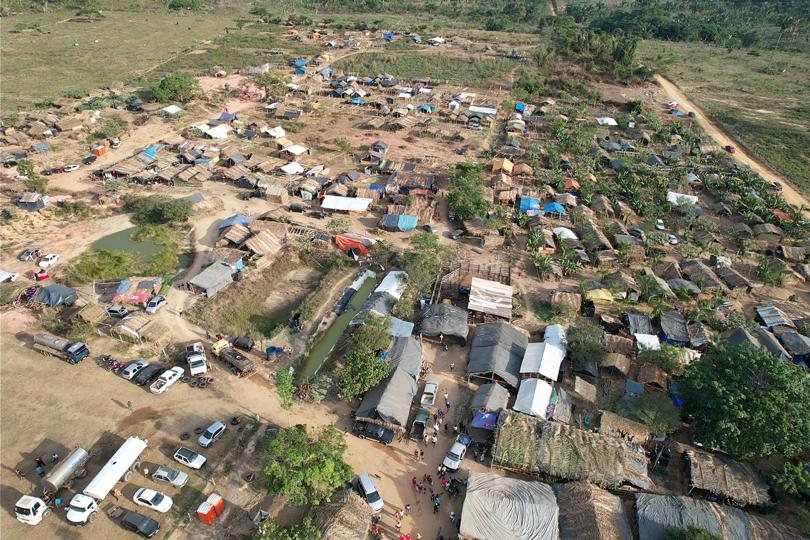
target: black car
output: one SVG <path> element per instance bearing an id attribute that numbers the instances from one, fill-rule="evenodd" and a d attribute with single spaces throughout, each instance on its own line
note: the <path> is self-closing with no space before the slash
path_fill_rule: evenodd
<path id="1" fill-rule="evenodd" d="M 88 156 L 81 161 L 85 165 L 89 165 L 95 162 L 97 158 L 98 157 L 94 155 L 90 155 Z"/>
<path id="2" fill-rule="evenodd" d="M 146 538 L 151 538 L 160 530 L 160 526 L 158 522 L 152 519 L 133 511 L 127 511 L 121 521 L 122 526 L 126 529 L 134 532 Z"/>
<path id="3" fill-rule="evenodd" d="M 314 210 L 316 211 L 312 211 L 307 214 L 311 217 L 318 219 L 324 219 L 326 216 L 325 212 L 324 212 L 320 210 Z"/>
<path id="4" fill-rule="evenodd" d="M 55 171 L 54 168 L 48 168 L 44 170 L 40 173 L 44 176 L 49 176 L 53 175 Z"/>
<path id="5" fill-rule="evenodd" d="M 160 376 L 160 374 L 166 369 L 160 364 L 154 364 L 146 367 L 137 374 L 133 380 L 140 386 L 144 386 L 149 384 Z"/>
<path id="6" fill-rule="evenodd" d="M 375 440 L 385 445 L 390 444 L 394 438 L 394 432 L 379 425 L 365 422 L 356 422 L 355 429 L 358 437 Z"/>
<path id="7" fill-rule="evenodd" d="M 294 212 L 301 213 L 305 212 L 305 208 L 306 209 L 304 205 L 299 203 L 294 203 L 289 206 L 289 211 Z"/>
<path id="8" fill-rule="evenodd" d="M 144 107 L 143 103 L 137 102 L 132 102 L 127 105 L 127 110 L 133 112 L 140 112 L 144 111 Z"/>
<path id="9" fill-rule="evenodd" d="M 233 347 L 246 351 L 251 351 L 255 345 L 255 341 L 249 337 L 245 336 L 241 337 L 233 338 L 232 343 Z"/>

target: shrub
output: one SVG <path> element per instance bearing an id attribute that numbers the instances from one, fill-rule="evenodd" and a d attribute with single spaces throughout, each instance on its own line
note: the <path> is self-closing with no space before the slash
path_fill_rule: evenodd
<path id="1" fill-rule="evenodd" d="M 125 204 L 125 210 L 133 212 L 132 221 L 140 225 L 175 223 L 186 221 L 191 214 L 192 206 L 192 202 L 180 199 L 174 199 L 161 195 L 155 195 L 147 197 L 132 196 L 127 198 Z"/>
<path id="2" fill-rule="evenodd" d="M 572 327 L 568 332 L 568 351 L 572 358 L 582 361 L 595 361 L 598 365 L 602 363 L 607 356 L 607 352 L 602 342 L 604 334 L 604 330 L 600 326 L 590 323 Z"/>
<path id="3" fill-rule="evenodd" d="M 153 94 L 156 100 L 162 103 L 174 101 L 185 103 L 191 101 L 200 91 L 200 87 L 196 78 L 192 76 L 181 74 L 174 74 L 164 77 L 153 89 Z"/>
<path id="4" fill-rule="evenodd" d="M 294 374 L 288 370 L 281 370 L 276 375 L 276 388 L 282 403 L 283 408 L 288 409 L 292 407 L 295 393 L 297 389 L 294 380 Z"/>

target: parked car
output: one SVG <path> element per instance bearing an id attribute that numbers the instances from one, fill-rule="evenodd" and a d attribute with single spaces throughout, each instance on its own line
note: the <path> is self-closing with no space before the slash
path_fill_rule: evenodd
<path id="1" fill-rule="evenodd" d="M 430 412 L 420 408 L 416 413 L 410 431 L 410 436 L 412 439 L 421 440 L 424 435 L 427 425 L 430 420 Z"/>
<path id="2" fill-rule="evenodd" d="M 43 252 L 43 248 L 28 248 L 23 251 L 18 257 L 19 260 L 24 261 L 32 261 L 37 259 L 42 256 Z"/>
<path id="3" fill-rule="evenodd" d="M 133 497 L 133 501 L 137 504 L 165 514 L 171 509 L 173 502 L 171 498 L 161 492 L 147 488 L 139 488 Z"/>
<path id="4" fill-rule="evenodd" d="M 381 512 L 384 507 L 384 502 L 370 475 L 365 472 L 358 477 L 357 486 L 359 493 L 364 497 L 375 514 Z"/>
<path id="5" fill-rule="evenodd" d="M 457 471 L 467 451 L 467 447 L 472 440 L 466 435 L 461 434 L 446 455 L 442 463 L 449 471 Z"/>
<path id="6" fill-rule="evenodd" d="M 43 269 L 36 272 L 35 271 L 34 277 L 35 281 L 43 281 L 49 278 L 49 273 L 45 270 Z"/>
<path id="7" fill-rule="evenodd" d="M 629 234 L 638 239 L 643 243 L 646 243 L 647 238 L 644 230 L 640 228 L 635 227 L 628 230 Z"/>
<path id="8" fill-rule="evenodd" d="M 679 241 L 679 240 L 676 235 L 670 234 L 669 234 L 667 238 L 668 243 L 672 245 L 678 245 Z"/>
<path id="9" fill-rule="evenodd" d="M 121 521 L 122 527 L 128 530 L 136 533 L 145 538 L 151 538 L 160 531 L 160 526 L 158 522 L 152 519 L 133 511 L 127 511 L 124 515 Z"/>
<path id="10" fill-rule="evenodd" d="M 289 205 L 289 211 L 294 212 L 301 213 L 305 212 L 305 208 L 306 209 L 304 205 L 299 203 L 294 203 Z"/>
<path id="11" fill-rule="evenodd" d="M 128 309 L 120 304 L 115 304 L 107 308 L 107 313 L 113 317 L 122 318 L 122 319 L 128 316 L 130 312 L 129 313 Z"/>
<path id="12" fill-rule="evenodd" d="M 206 462 L 206 458 L 190 449 L 181 446 L 175 453 L 173 457 L 177 461 L 193 469 L 198 470 L 202 468 Z"/>
<path id="13" fill-rule="evenodd" d="M 122 144 L 121 140 L 117 138 L 110 140 L 110 146 L 112 149 L 116 149 L 120 147 Z"/>
<path id="14" fill-rule="evenodd" d="M 0 269 L 0 283 L 5 282 L 12 282 L 16 281 L 19 276 L 19 273 L 9 272 L 4 271 Z"/>
<path id="15" fill-rule="evenodd" d="M 318 219 L 323 219 L 326 217 L 326 213 L 320 210 L 316 210 L 308 213 L 309 216 Z"/>
<path id="16" fill-rule="evenodd" d="M 137 374 L 150 365 L 150 362 L 143 360 L 137 360 L 129 363 L 121 372 L 121 377 L 127 380 L 132 380 Z"/>
<path id="17" fill-rule="evenodd" d="M 58 263 L 59 258 L 58 254 L 51 253 L 45 256 L 39 261 L 38 266 L 41 268 L 48 268 Z"/>
<path id="18" fill-rule="evenodd" d="M 365 422 L 356 422 L 355 429 L 358 437 L 378 441 L 385 445 L 390 444 L 393 440 L 395 435 L 394 432 L 379 425 Z"/>
<path id="19" fill-rule="evenodd" d="M 80 165 L 78 164 L 70 164 L 65 166 L 64 165 L 63 172 L 66 173 L 74 172 L 80 169 Z"/>
<path id="20" fill-rule="evenodd" d="M 434 406 L 439 387 L 439 382 L 435 380 L 431 380 L 426 382 L 424 388 L 423 393 L 421 397 L 421 406 L 426 408 L 430 408 Z"/>
<path id="21" fill-rule="evenodd" d="M 663 220 L 661 219 L 657 219 L 655 224 L 655 228 L 662 231 L 666 229 L 665 224 Z"/>
<path id="22" fill-rule="evenodd" d="M 127 105 L 127 110 L 133 112 L 143 112 L 144 110 L 144 104 L 140 102 L 132 102 Z"/>
<path id="23" fill-rule="evenodd" d="M 736 152 L 736 148 L 732 145 L 726 145 L 724 148 L 728 153 L 733 154 Z"/>
<path id="24" fill-rule="evenodd" d="M 210 447 L 213 443 L 225 433 L 226 429 L 225 424 L 219 421 L 216 421 L 209 426 L 200 436 L 198 439 L 198 443 L 201 447 L 206 448 Z"/>
<path id="25" fill-rule="evenodd" d="M 166 296 L 158 295 L 150 299 L 145 308 L 145 312 L 151 314 L 155 313 L 162 307 L 167 303 Z"/>
<path id="26" fill-rule="evenodd" d="M 167 466 L 160 466 L 152 475 L 152 479 L 157 482 L 166 483 L 179 488 L 184 486 L 187 482 L 189 477 L 188 474 Z"/>
<path id="27" fill-rule="evenodd" d="M 451 239 L 456 240 L 457 240 L 462 237 L 465 233 L 466 232 L 462 229 L 456 229 L 449 235 Z"/>
<path id="28" fill-rule="evenodd" d="M 162 364 L 153 364 L 155 365 L 150 365 L 141 370 L 134 378 L 134 382 L 140 386 L 145 386 L 151 384 L 165 369 Z"/>
<path id="29" fill-rule="evenodd" d="M 255 345 L 255 341 L 247 336 L 241 336 L 233 339 L 231 343 L 233 347 L 243 350 L 248 352 L 252 350 Z"/>
<path id="30" fill-rule="evenodd" d="M 783 191 L 783 185 L 779 182 L 775 181 L 771 183 L 772 187 L 775 191 L 779 192 Z"/>
<path id="31" fill-rule="evenodd" d="M 427 224 L 423 226 L 423 230 L 430 233 L 435 234 L 438 232 L 438 228 L 436 226 L 429 224 Z"/>
<path id="32" fill-rule="evenodd" d="M 94 163 L 97 159 L 97 156 L 93 155 L 89 155 L 82 160 L 82 164 L 86 165 L 90 165 Z"/>
<path id="33" fill-rule="evenodd" d="M 184 374 L 184 368 L 179 366 L 175 366 L 165 371 L 154 381 L 150 387 L 150 392 L 156 394 L 160 394 L 165 392 L 181 378 Z"/>
<path id="34" fill-rule="evenodd" d="M 55 169 L 53 168 L 45 168 L 41 173 L 41 175 L 46 176 L 50 176 L 54 174 L 55 173 Z"/>

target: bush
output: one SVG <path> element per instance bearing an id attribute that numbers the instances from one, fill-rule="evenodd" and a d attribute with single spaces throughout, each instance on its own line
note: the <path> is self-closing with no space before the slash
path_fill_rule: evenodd
<path id="1" fill-rule="evenodd" d="M 98 140 L 102 140 L 114 138 L 121 134 L 126 129 L 126 124 L 122 120 L 115 118 L 109 118 L 103 120 L 98 128 L 91 136 L 92 139 Z"/>
<path id="2" fill-rule="evenodd" d="M 572 327 L 568 332 L 567 336 L 568 344 L 568 351 L 572 358 L 587 362 L 593 360 L 599 365 L 605 360 L 607 353 L 603 343 L 604 330 L 600 326 L 589 323 Z"/>
<path id="3" fill-rule="evenodd" d="M 800 463 L 798 464 L 787 462 L 784 466 L 782 470 L 774 474 L 771 479 L 772 484 L 784 492 L 791 495 L 806 498 L 810 498 L 810 468 Z"/>
<path id="4" fill-rule="evenodd" d="M 281 398 L 283 408 L 288 409 L 292 407 L 293 403 L 293 399 L 297 388 L 294 382 L 294 375 L 287 369 L 279 371 L 276 375 L 276 388 L 280 398 Z"/>
<path id="5" fill-rule="evenodd" d="M 125 210 L 133 212 L 132 220 L 138 225 L 176 223 L 184 222 L 190 217 L 192 209 L 192 202 L 180 199 L 174 199 L 161 195 L 155 195 L 147 197 L 132 196 L 127 198 L 125 204 Z"/>
<path id="6" fill-rule="evenodd" d="M 203 5 L 203 0 L 170 0 L 170 1 L 167 7 L 172 10 L 180 10 L 185 9 L 194 10 L 198 10 L 202 9 Z"/>
<path id="7" fill-rule="evenodd" d="M 632 399 L 629 405 L 629 412 L 633 418 L 645 425 L 653 434 L 659 435 L 663 435 L 671 433 L 677 429 L 680 424 L 680 415 L 677 408 L 666 393 L 647 393 Z"/>
<path id="8" fill-rule="evenodd" d="M 339 386 L 344 399 L 350 401 L 373 387 L 390 374 L 393 367 L 390 363 L 381 361 L 377 354 L 364 351 L 353 351 L 344 361 L 344 365 L 336 371 Z"/>
<path id="9" fill-rule="evenodd" d="M 690 526 L 683 528 L 667 528 L 664 534 L 663 540 L 722 540 L 721 537 L 700 528 L 692 526 Z"/>
<path id="10" fill-rule="evenodd" d="M 656 350 L 648 348 L 642 348 L 639 352 L 637 356 L 639 362 L 651 364 L 659 367 L 672 374 L 677 374 L 681 366 L 680 360 L 682 352 L 680 348 L 662 342 L 660 350 Z"/>
<path id="11" fill-rule="evenodd" d="M 138 257 L 134 252 L 120 250 L 92 249 L 82 253 L 77 263 L 72 266 L 68 272 L 67 277 L 68 282 L 72 284 L 78 284 L 96 281 L 114 281 L 131 274 L 137 267 Z"/>
<path id="12" fill-rule="evenodd" d="M 153 94 L 156 100 L 162 103 L 166 103 L 174 101 L 185 103 L 190 101 L 199 94 L 200 90 L 199 83 L 195 77 L 181 74 L 174 74 L 163 78 L 153 89 Z"/>

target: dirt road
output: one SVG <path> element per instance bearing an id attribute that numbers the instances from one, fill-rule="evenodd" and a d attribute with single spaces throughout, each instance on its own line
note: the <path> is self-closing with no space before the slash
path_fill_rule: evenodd
<path id="1" fill-rule="evenodd" d="M 697 122 L 709 136 L 710 136 L 721 146 L 731 145 L 736 147 L 736 151 L 733 155 L 735 160 L 749 166 L 769 182 L 779 182 L 783 185 L 782 195 L 788 203 L 800 209 L 804 207 L 810 207 L 808 200 L 781 176 L 775 173 L 753 157 L 732 138 L 710 120 L 704 111 L 686 96 L 680 88 L 663 76 L 656 74 L 655 79 L 669 98 L 681 104 L 683 109 L 696 112 Z"/>

